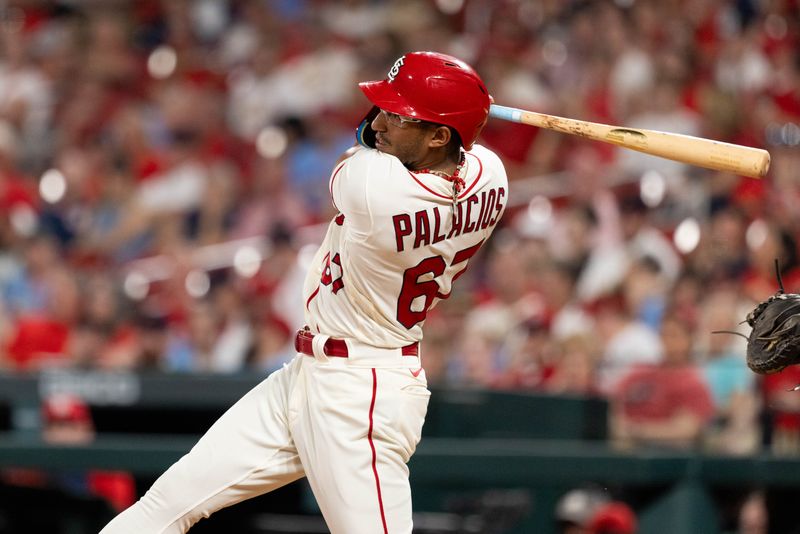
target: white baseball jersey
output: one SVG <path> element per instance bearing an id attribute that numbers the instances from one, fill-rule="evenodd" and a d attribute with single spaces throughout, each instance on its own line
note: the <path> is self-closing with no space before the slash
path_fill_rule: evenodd
<path id="1" fill-rule="evenodd" d="M 454 208 L 451 182 L 437 175 L 409 172 L 397 158 L 372 149 L 362 149 L 335 169 L 330 180 L 332 199 L 340 212 L 331 224 L 305 285 L 306 320 L 314 331 L 312 353 L 303 352 L 240 399 L 206 433 L 193 448 L 159 478 L 141 500 L 110 522 L 100 534 L 185 533 L 198 521 L 222 508 L 306 477 L 332 534 L 412 534 L 413 528 L 408 462 L 420 439 L 430 394 L 419 356 L 401 348 L 420 340 L 426 312 L 440 299 L 448 297 L 453 283 L 498 223 L 509 195 L 504 167 L 491 151 L 477 146 L 465 155 L 464 187 Z M 324 348 L 328 337 L 348 340 L 348 357 L 329 357 Z"/>
<path id="2" fill-rule="evenodd" d="M 454 207 L 451 182 L 435 174 L 410 171 L 395 157 L 373 149 L 361 149 L 334 169 L 330 181 L 330 192 L 339 214 L 331 223 L 305 282 L 306 320 L 312 330 L 337 338 L 353 339 L 377 347 L 399 347 L 420 341 L 426 313 L 440 300 L 449 296 L 454 282 L 466 269 L 470 259 L 491 234 L 502 215 L 508 199 L 508 184 L 504 167 L 498 157 L 487 149 L 476 144 L 465 156 L 465 165 L 460 174 L 465 182 Z"/>

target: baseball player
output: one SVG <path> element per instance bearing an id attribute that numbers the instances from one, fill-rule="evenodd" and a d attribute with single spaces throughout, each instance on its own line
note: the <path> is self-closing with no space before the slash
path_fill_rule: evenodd
<path id="1" fill-rule="evenodd" d="M 137 503 L 109 523 L 102 534 L 181 533 L 219 509 L 272 490 L 306 476 L 332 534 L 412 533 L 412 509 L 407 464 L 420 438 L 429 398 L 419 347 L 426 314 L 439 300 L 449 298 L 454 283 L 498 224 L 508 200 L 507 177 L 499 157 L 474 142 L 487 120 L 491 97 L 474 69 L 454 57 L 432 52 L 416 52 L 403 55 L 392 65 L 386 80 L 361 83 L 360 88 L 374 106 L 357 131 L 362 147 L 352 148 L 333 170 L 328 187 L 337 211 L 305 282 L 306 325 L 295 338 L 296 357 L 244 396 L 213 425 L 190 452 L 169 468 Z"/>

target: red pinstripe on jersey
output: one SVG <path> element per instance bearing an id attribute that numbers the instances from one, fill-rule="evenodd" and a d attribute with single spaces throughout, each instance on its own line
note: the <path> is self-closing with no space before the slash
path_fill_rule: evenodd
<path id="1" fill-rule="evenodd" d="M 312 293 L 307 300 L 306 305 L 306 309 L 308 309 L 311 302 L 318 293 L 320 289 L 318 285 L 315 290 Z"/>
<path id="2" fill-rule="evenodd" d="M 475 186 L 480 180 L 483 170 L 483 166 L 479 158 L 469 153 L 466 156 L 473 157 L 478 164 L 479 170 L 476 176 L 470 185 L 462 192 L 460 194 L 458 198 L 463 199 Z M 443 195 L 436 192 L 431 189 L 424 184 L 412 171 L 408 171 L 408 173 L 417 184 L 431 194 L 439 198 L 447 199 L 451 199 L 451 195 Z"/>
<path id="3" fill-rule="evenodd" d="M 338 174 L 344 166 L 345 162 L 343 160 L 334 171 L 329 182 L 329 192 L 331 197 L 331 201 L 335 208 L 339 210 L 335 203 L 333 192 L 333 184 Z"/>
<path id="4" fill-rule="evenodd" d="M 388 530 L 386 522 L 385 513 L 382 499 L 382 495 L 380 481 L 377 469 L 377 455 L 373 439 L 373 416 L 377 393 L 377 378 L 376 369 L 373 367 L 372 372 L 373 379 L 372 396 L 369 413 L 369 424 L 368 439 L 372 453 L 372 468 L 376 484 L 378 503 L 380 511 L 384 534 L 388 534 Z"/>

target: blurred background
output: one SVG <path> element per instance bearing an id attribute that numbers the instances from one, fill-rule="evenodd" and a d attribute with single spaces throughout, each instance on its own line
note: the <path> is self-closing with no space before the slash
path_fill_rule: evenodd
<path id="1" fill-rule="evenodd" d="M 435 50 L 460 57 L 478 69 L 497 103 L 590 121 L 669 131 L 765 148 L 773 155 L 770 174 L 764 181 L 714 172 L 526 126 L 490 120 L 479 142 L 499 153 L 508 168 L 511 192 L 506 218 L 449 298 L 429 314 L 421 353 L 434 395 L 422 445 L 411 464 L 418 532 L 800 533 L 800 522 L 783 503 L 800 489 L 800 391 L 800 367 L 760 378 L 744 365 L 745 339 L 723 330 L 750 332 L 741 322 L 753 305 L 777 290 L 774 261 L 778 259 L 786 291 L 800 291 L 800 175 L 800 3 L 794 0 L 0 0 L 0 430 L 0 532 L 92 532 L 143 492 L 239 395 L 294 356 L 292 333 L 303 324 L 301 289 L 304 272 L 332 214 L 326 181 L 337 157 L 354 142 L 354 129 L 369 106 L 355 84 L 383 77 L 396 58 L 408 51 Z M 198 524 L 197 532 L 326 532 L 307 488 L 300 482 L 270 496 L 234 507 Z"/>

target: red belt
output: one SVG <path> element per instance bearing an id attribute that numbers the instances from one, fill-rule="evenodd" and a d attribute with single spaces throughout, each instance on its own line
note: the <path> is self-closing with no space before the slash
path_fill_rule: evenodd
<path id="1" fill-rule="evenodd" d="M 348 348 L 345 341 L 340 339 L 329 338 L 324 345 L 323 349 L 325 354 L 330 357 L 337 357 L 348 358 Z M 305 330 L 299 330 L 295 338 L 295 348 L 297 352 L 313 356 L 312 342 L 314 334 Z M 401 352 L 403 356 L 418 356 L 418 343 L 415 343 L 402 347 Z"/>

